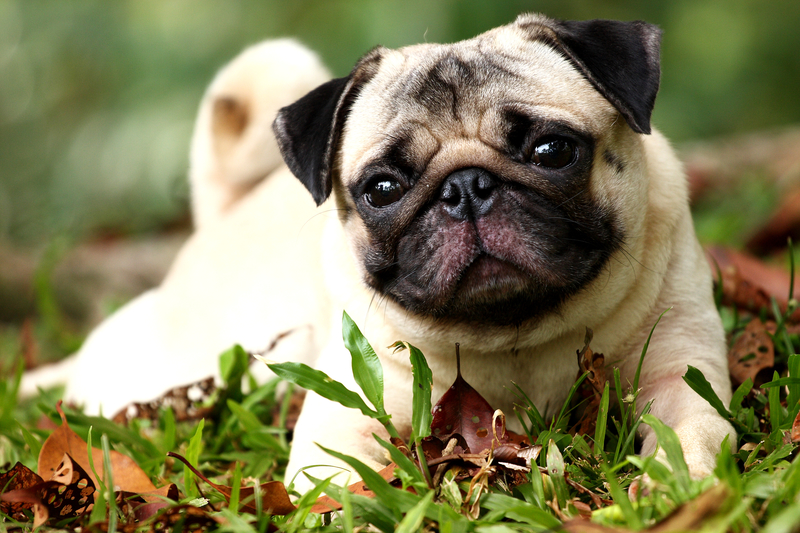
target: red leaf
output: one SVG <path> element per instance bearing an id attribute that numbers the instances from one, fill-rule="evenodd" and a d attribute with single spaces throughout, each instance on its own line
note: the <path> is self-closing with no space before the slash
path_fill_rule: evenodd
<path id="1" fill-rule="evenodd" d="M 448 389 L 434 406 L 431 427 L 432 435 L 446 444 L 452 436 L 458 435 L 462 436 L 468 448 L 467 452 L 476 454 L 491 448 L 493 440 L 500 443 L 524 441 L 524 437 L 505 431 L 504 417 L 495 417 L 495 409 L 471 386 L 461 377 L 459 347 L 457 343 L 456 347 L 457 369 L 457 376 L 452 386 Z M 492 430 L 493 418 L 495 427 L 496 431 Z"/>
<path id="2" fill-rule="evenodd" d="M 456 433 L 462 436 L 466 442 L 470 452 L 479 453 L 485 449 L 490 448 L 493 439 L 492 420 L 494 410 L 482 396 L 461 377 L 460 368 L 455 381 L 433 408 L 433 416 L 431 425 L 432 435 L 445 442 Z M 498 434 L 503 430 L 498 426 Z"/>

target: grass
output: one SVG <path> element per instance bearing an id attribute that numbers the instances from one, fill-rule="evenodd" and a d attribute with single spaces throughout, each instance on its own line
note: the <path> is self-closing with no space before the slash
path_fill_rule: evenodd
<path id="1" fill-rule="evenodd" d="M 350 531 L 366 529 L 384 531 L 469 531 L 484 532 L 568 530 L 572 531 L 671 530 L 796 532 L 800 521 L 800 470 L 793 428 L 800 404 L 800 338 L 788 330 L 782 317 L 775 332 L 776 370 L 772 381 L 756 389 L 750 380 L 738 387 L 728 406 L 718 400 L 700 372 L 689 368 L 685 380 L 737 427 L 737 442 L 724 442 L 713 478 L 691 480 L 675 433 L 645 411 L 637 415 L 636 383 L 626 388 L 616 371 L 611 374 L 598 401 L 594 434 L 570 432 L 588 412 L 579 392 L 586 375 L 576 383 L 558 417 L 546 421 L 521 390 L 516 416 L 543 449 L 523 480 L 493 465 L 466 479 L 451 469 L 434 484 L 428 473 L 392 444 L 383 443 L 398 465 L 399 485 L 392 485 L 357 460 L 336 454 L 362 476 L 375 496 L 348 493 L 335 484 L 338 480 L 317 480 L 317 488 L 296 500 L 297 509 L 286 516 L 270 516 L 255 497 L 256 507 L 242 508 L 238 480 L 259 480 L 245 485 L 258 494 L 261 482 L 280 478 L 290 450 L 285 425 L 291 395 L 277 395 L 277 381 L 255 385 L 247 372 L 248 356 L 239 347 L 222 354 L 220 362 L 225 384 L 207 400 L 205 419 L 179 422 L 171 409 L 161 409 L 154 420 L 132 420 L 127 427 L 67 409 L 68 425 L 80 436 L 130 456 L 158 486 L 174 482 L 180 494 L 176 503 L 149 522 L 136 524 L 105 490 L 104 505 L 83 517 L 62 523 L 50 522 L 47 527 L 71 529 L 80 526 L 111 531 L 152 531 L 156 524 L 220 531 Z M 292 363 L 274 366 L 275 373 L 352 407 L 383 422 L 391 434 L 397 435 L 383 406 L 382 371 L 372 349 L 353 323 L 345 319 L 344 330 L 360 392 L 350 391 L 316 371 Z M 0 463 L 5 471 L 17 461 L 35 470 L 39 451 L 50 432 L 36 424 L 43 416 L 59 423 L 55 407 L 58 391 L 45 392 L 32 401 L 20 402 L 16 390 L 21 372 L 21 362 L 0 381 Z M 430 398 L 414 387 L 414 432 L 406 447 L 417 450 L 430 430 Z M 635 435 L 638 424 L 649 424 L 657 433 L 668 464 L 635 455 Z M 232 487 L 234 494 L 222 495 L 166 453 L 176 451 L 216 483 Z M 431 380 L 423 355 L 407 343 L 417 385 Z M 310 512 L 314 501 L 324 493 L 341 503 L 341 510 L 325 516 Z M 731 338 L 743 329 L 746 318 L 722 309 Z M 30 522 L 17 523 L 5 517 L 0 528 L 24 530 Z M 591 514 L 594 530 L 581 518 Z"/>

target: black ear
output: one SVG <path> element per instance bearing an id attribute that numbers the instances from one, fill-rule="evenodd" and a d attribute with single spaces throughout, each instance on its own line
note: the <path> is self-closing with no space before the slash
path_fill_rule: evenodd
<path id="1" fill-rule="evenodd" d="M 333 79 L 316 88 L 296 102 L 281 109 L 278 114 L 273 126 L 281 153 L 290 170 L 305 186 L 311 193 L 318 206 L 327 199 L 332 190 L 331 169 L 334 147 L 338 140 L 338 128 L 334 127 L 336 112 L 345 89 L 350 81 L 350 77 Z"/>
<path id="2" fill-rule="evenodd" d="M 359 62 L 348 77 L 335 79 L 316 88 L 296 102 L 281 109 L 278 114 L 273 126 L 281 153 L 290 170 L 305 186 L 311 193 L 318 206 L 330 196 L 332 189 L 332 173 L 334 160 L 340 137 L 348 111 L 363 85 L 374 76 L 382 50 L 378 48 L 365 55 Z"/>
<path id="3" fill-rule="evenodd" d="M 556 35 L 556 47 L 564 53 L 592 84 L 622 115 L 632 129 L 638 133 L 651 133 L 650 120 L 660 82 L 660 49 L 661 31 L 658 27 L 641 21 L 625 22 L 606 20 L 572 21 L 557 21 L 535 16 L 521 16 L 517 23 L 534 31 L 535 25 L 549 27 Z M 542 37 L 539 30 L 538 37 Z"/>

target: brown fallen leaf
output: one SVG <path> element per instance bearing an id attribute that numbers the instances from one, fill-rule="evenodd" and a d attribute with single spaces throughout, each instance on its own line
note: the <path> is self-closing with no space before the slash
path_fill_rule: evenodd
<path id="1" fill-rule="evenodd" d="M 87 474 L 69 455 L 65 453 L 60 464 L 54 473 L 51 480 L 45 481 L 33 486 L 3 493 L 0 497 L 3 501 L 20 505 L 33 510 L 34 514 L 33 528 L 38 527 L 47 522 L 52 516 L 59 519 L 70 518 L 82 515 L 94 501 L 95 487 Z"/>
<path id="2" fill-rule="evenodd" d="M 98 480 L 93 473 L 90 465 L 86 442 L 70 429 L 60 403 L 56 406 L 63 423 L 45 440 L 39 455 L 37 471 L 43 479 L 49 479 L 56 471 L 60 464 L 65 453 L 70 455 L 73 461 L 86 471 L 95 487 L 99 486 Z M 109 454 L 115 490 L 137 493 L 143 493 L 157 490 L 146 473 L 130 458 L 112 449 Z M 104 479 L 103 451 L 93 447 L 92 452 L 94 467 L 100 479 Z"/>
<path id="3" fill-rule="evenodd" d="M 180 497 L 176 484 L 170 484 L 151 492 L 138 494 L 121 491 L 116 493 L 116 500 L 119 508 L 125 515 L 130 516 L 137 522 L 141 522 L 150 518 L 160 511 L 160 510 L 173 505 Z"/>
<path id="4" fill-rule="evenodd" d="M 587 327 L 584 347 L 577 352 L 579 369 L 576 380 L 587 373 L 587 378 L 582 382 L 577 394 L 586 401 L 581 417 L 570 432 L 582 435 L 594 435 L 596 423 L 603 392 L 607 379 L 604 363 L 604 355 L 600 353 L 594 353 L 589 346 L 593 336 L 593 331 Z"/>
<path id="5" fill-rule="evenodd" d="M 43 483 L 43 479 L 30 469 L 18 461 L 10 470 L 4 473 L 0 473 L 0 512 L 16 520 L 25 520 L 24 510 L 32 510 L 33 504 L 26 501 L 11 501 L 4 498 L 5 494 L 18 490 L 29 489 Z"/>
<path id="6" fill-rule="evenodd" d="M 790 285 L 790 275 L 786 270 L 765 263 L 753 256 L 723 246 L 715 246 L 705 249 L 716 283 L 722 283 L 722 303 L 745 310 L 757 315 L 764 309 L 772 310 L 771 301 L 773 297 L 782 313 L 787 307 Z M 791 315 L 790 320 L 794 322 L 800 321 L 800 308 Z M 800 290 L 800 283 L 795 290 L 795 298 Z"/>
<path id="7" fill-rule="evenodd" d="M 771 321 L 764 323 L 757 318 L 749 322 L 740 336 L 735 341 L 728 352 L 729 371 L 734 386 L 738 386 L 749 378 L 758 386 L 771 379 L 772 373 L 767 371 L 767 375 L 759 377 L 759 373 L 766 369 L 771 369 L 774 365 L 774 345 L 772 337 L 776 330 L 776 323 Z"/>
<path id="8" fill-rule="evenodd" d="M 261 497 L 261 509 L 275 515 L 285 515 L 297 509 L 291 502 L 284 484 L 278 481 L 271 481 L 260 485 L 259 490 Z M 172 452 L 168 452 L 168 456 L 176 458 L 182 462 L 197 476 L 222 494 L 229 504 L 233 488 L 212 482 L 179 454 Z M 240 510 L 253 514 L 257 513 L 255 502 L 255 488 L 242 486 L 239 493 L 240 505 Z"/>
<path id="9" fill-rule="evenodd" d="M 180 526 L 180 531 L 187 531 L 196 533 L 204 531 L 216 531 L 225 519 L 209 512 L 206 507 L 200 508 L 187 504 L 168 506 L 150 522 L 147 529 L 143 531 L 140 524 L 134 524 L 136 533 L 165 533 L 178 530 L 176 526 Z M 270 527 L 269 531 L 274 531 Z"/>
<path id="10" fill-rule="evenodd" d="M 800 190 L 794 190 L 787 195 L 768 221 L 749 238 L 745 245 L 746 249 L 757 255 L 766 255 L 778 249 L 786 248 L 788 238 L 792 238 L 796 243 L 800 238 Z"/>
<path id="11" fill-rule="evenodd" d="M 493 443 L 518 442 L 524 441 L 525 437 L 506 431 L 503 421 L 495 418 L 495 409 L 470 385 L 461 376 L 459 348 L 456 344 L 457 376 L 454 382 L 432 408 L 431 435 L 446 444 L 453 436 L 460 435 L 466 443 L 468 453 L 477 453 L 493 448 Z"/>
<path id="12" fill-rule="evenodd" d="M 170 407 L 175 415 L 175 420 L 179 422 L 198 420 L 206 416 L 213 410 L 213 406 L 205 405 L 206 400 L 216 391 L 216 387 L 213 376 L 203 380 L 187 385 L 171 389 L 158 398 L 148 402 L 134 402 L 117 412 L 112 419 L 116 424 L 127 425 L 134 419 L 145 419 L 153 421 L 157 421 L 162 408 Z"/>
<path id="13" fill-rule="evenodd" d="M 791 433 L 791 441 L 796 443 L 800 442 L 800 412 L 799 412 L 792 424 Z"/>

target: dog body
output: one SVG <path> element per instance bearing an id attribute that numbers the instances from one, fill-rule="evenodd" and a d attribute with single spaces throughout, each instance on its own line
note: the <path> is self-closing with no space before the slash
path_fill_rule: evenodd
<path id="1" fill-rule="evenodd" d="M 659 83 L 659 30 L 646 24 L 604 21 L 562 22 L 527 14 L 514 23 L 453 45 L 419 45 L 396 50 L 378 48 L 364 56 L 348 77 L 326 82 L 278 113 L 275 130 L 281 151 L 295 179 L 284 167 L 241 194 L 235 191 L 196 202 L 212 212 L 180 255 L 162 287 L 132 303 L 93 333 L 77 359 L 86 371 L 76 372 L 68 388 L 74 398 L 107 402 L 120 394 L 114 385 L 97 393 L 97 376 L 114 357 L 160 369 L 172 364 L 175 382 L 186 382 L 208 373 L 218 352 L 234 341 L 258 351 L 284 331 L 294 331 L 279 347 L 303 360 L 320 353 L 315 366 L 357 391 L 340 333 L 341 309 L 348 311 L 377 351 L 384 369 L 387 410 L 400 431 L 410 430 L 412 376 L 407 354 L 386 348 L 401 339 L 422 349 L 434 374 L 434 398 L 441 396 L 456 376 L 454 343 L 461 343 L 462 374 L 493 406 L 511 414 L 515 397 L 509 386 L 516 382 L 548 416 L 560 408 L 577 372 L 575 356 L 589 327 L 595 332 L 591 347 L 621 368 L 624 385 L 632 383 L 648 333 L 664 311 L 670 308 L 655 330 L 641 371 L 639 405 L 654 400 L 651 412 L 677 431 L 693 476 L 710 475 L 721 441 L 733 428 L 681 380 L 688 364 L 700 368 L 724 403 L 731 397 L 723 331 L 712 297 L 710 272 L 694 233 L 682 168 L 664 137 L 650 129 L 650 117 Z M 371 433 L 385 434 L 380 424 L 309 393 L 296 428 L 287 480 L 308 464 L 337 464 L 313 443 L 353 455 L 377 468 L 386 461 Z M 644 427 L 643 455 L 656 448 L 655 434 Z"/>
<path id="2" fill-rule="evenodd" d="M 454 45 L 418 45 L 394 51 L 378 48 L 363 58 L 349 77 L 329 82 L 279 113 L 275 128 L 286 162 L 319 204 L 331 196 L 340 218 L 330 231 L 325 267 L 345 290 L 334 294 L 334 309 L 347 308 L 376 348 L 386 371 L 387 409 L 402 432 L 410 429 L 411 370 L 406 357 L 383 348 L 402 338 L 425 352 L 434 374 L 434 397 L 441 395 L 455 378 L 454 343 L 461 343 L 463 374 L 494 406 L 510 413 L 515 398 L 508 385 L 515 381 L 547 415 L 560 407 L 575 377 L 574 357 L 588 327 L 594 331 L 593 349 L 618 362 L 625 383 L 632 383 L 647 335 L 663 311 L 672 308 L 655 331 L 640 377 L 642 401 L 655 400 L 651 411 L 678 432 L 694 476 L 711 474 L 718 445 L 733 428 L 681 380 L 689 364 L 702 370 L 724 402 L 730 395 L 722 327 L 712 299 L 710 272 L 693 230 L 683 170 L 663 136 L 650 130 L 649 119 L 658 85 L 658 29 L 642 23 L 563 23 L 537 16 L 523 16 L 515 23 Z M 321 460 L 313 442 L 319 442 L 380 466 L 384 452 L 369 436 L 383 431 L 379 424 L 310 394 L 298 424 L 289 472 Z M 317 365 L 336 379 L 354 386 L 342 341 L 334 336 Z M 643 454 L 655 450 L 655 435 L 644 429 Z"/>

